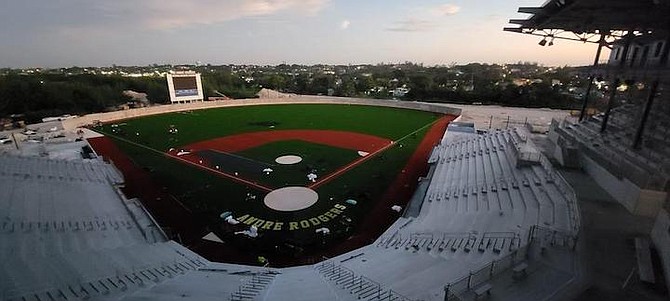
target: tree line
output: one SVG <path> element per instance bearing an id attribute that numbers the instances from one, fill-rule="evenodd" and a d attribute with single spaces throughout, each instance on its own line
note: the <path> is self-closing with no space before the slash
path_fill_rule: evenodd
<path id="1" fill-rule="evenodd" d="M 0 77 L 0 117 L 5 117 L 12 114 L 25 114 L 25 120 L 30 123 L 40 121 L 43 117 L 67 114 L 83 114 L 95 112 L 100 112 L 132 100 L 121 93 L 125 90 L 131 90 L 148 94 L 149 100 L 161 102 L 167 99 L 167 93 L 165 78 L 153 77 L 134 78 L 117 76 L 83 75 L 62 75 L 58 74 L 28 75 L 10 74 Z"/>
<path id="2" fill-rule="evenodd" d="M 520 65 L 513 74 L 500 65 L 474 64 L 444 67 L 425 67 L 418 64 L 406 63 L 402 65 L 314 66 L 284 65 L 261 67 L 254 66 L 244 69 L 232 66 L 204 66 L 191 68 L 201 73 L 205 98 L 223 94 L 232 98 L 253 98 L 261 88 L 275 89 L 282 92 L 311 95 L 326 94 L 347 97 L 392 98 L 394 89 L 405 88 L 410 92 L 397 98 L 401 100 L 439 102 L 478 103 L 530 107 L 545 107 L 571 109 L 578 107 L 580 101 L 566 92 L 567 88 L 585 86 L 584 82 L 573 75 L 570 68 L 559 68 L 549 72 L 534 65 Z M 102 112 L 131 100 L 121 93 L 128 90 L 145 93 L 151 103 L 167 103 L 169 97 L 165 78 L 160 76 L 140 77 L 125 77 L 118 75 L 68 74 L 22 74 L 9 72 L 0 76 L 0 118 L 13 114 L 25 114 L 26 121 L 35 122 L 46 116 Z M 534 82 L 522 85 L 512 82 L 519 77 L 533 78 Z M 560 85 L 552 84 L 552 80 L 559 80 Z"/>

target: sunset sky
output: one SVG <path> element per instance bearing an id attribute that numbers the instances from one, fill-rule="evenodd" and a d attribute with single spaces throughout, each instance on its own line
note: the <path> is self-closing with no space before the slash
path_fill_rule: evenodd
<path id="1" fill-rule="evenodd" d="M 342 0 L 124 0 L 105 1 L 84 0 L 2 0 L 0 14 L 0 67 L 47 67 L 167 64 L 192 64 L 198 61 L 213 64 L 318 64 L 391 63 L 409 61 L 430 65 L 473 62 L 492 63 L 536 62 L 546 65 L 583 65 L 591 63 L 596 45 L 557 40 L 553 47 L 541 47 L 536 44 L 541 38 L 502 31 L 509 19 L 529 17 L 516 12 L 519 6 L 540 6 L 544 0 L 522 0 L 510 1 L 488 0 L 432 1 L 368 0 L 364 1 Z"/>

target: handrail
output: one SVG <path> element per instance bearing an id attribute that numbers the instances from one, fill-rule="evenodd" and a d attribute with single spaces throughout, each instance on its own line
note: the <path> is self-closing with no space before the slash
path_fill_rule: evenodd
<path id="1" fill-rule="evenodd" d="M 363 286 L 363 282 L 364 283 L 372 287 L 377 287 L 377 295 L 388 294 L 384 299 L 392 300 L 409 301 L 413 301 L 413 300 L 397 292 L 392 289 L 385 289 L 381 284 L 376 281 L 365 276 L 361 275 L 357 277 L 354 271 L 344 266 L 340 265 L 336 265 L 331 261 L 329 262 L 323 262 L 315 267 L 322 275 L 324 272 L 323 268 L 327 268 L 331 267 L 339 273 L 343 270 L 345 271 L 345 274 L 351 275 L 351 279 L 355 282 L 360 282 L 359 286 Z M 354 294 L 352 290 L 348 291 L 352 294 Z"/>

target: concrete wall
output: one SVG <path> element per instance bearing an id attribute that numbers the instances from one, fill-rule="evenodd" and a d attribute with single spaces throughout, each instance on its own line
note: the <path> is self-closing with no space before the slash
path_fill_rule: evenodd
<path id="1" fill-rule="evenodd" d="M 655 247 L 656 248 L 661 259 L 667 287 L 670 289 L 670 216 L 667 210 L 663 209 L 659 213 L 656 219 L 654 226 L 650 235 Z"/>
<path id="2" fill-rule="evenodd" d="M 667 192 L 642 189 L 627 179 L 625 178 L 617 178 L 587 156 L 581 155 L 581 161 L 582 165 L 587 174 L 588 174 L 615 199 L 621 204 L 630 212 L 636 215 L 651 217 L 655 217 L 661 208 L 667 196 Z"/>
<path id="3" fill-rule="evenodd" d="M 653 190 L 641 189 L 639 199 L 636 207 L 633 213 L 637 215 L 644 216 L 652 217 L 656 216 L 661 209 L 667 197 L 668 193 L 663 191 L 657 191 Z"/>
<path id="4" fill-rule="evenodd" d="M 461 109 L 451 107 L 439 104 L 386 100 L 310 96 L 296 96 L 296 97 L 273 99 L 252 99 L 230 100 L 201 102 L 182 104 L 161 105 L 113 112 L 91 114 L 72 119 L 62 121 L 63 129 L 68 130 L 92 124 L 97 121 L 103 122 L 103 123 L 143 116 L 182 111 L 226 107 L 254 105 L 289 104 L 309 103 L 366 105 L 377 106 L 401 108 L 435 112 L 459 116 L 461 115 Z"/>

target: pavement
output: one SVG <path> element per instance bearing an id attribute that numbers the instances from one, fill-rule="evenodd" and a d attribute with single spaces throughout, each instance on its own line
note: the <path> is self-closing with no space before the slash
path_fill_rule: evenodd
<path id="1" fill-rule="evenodd" d="M 647 237 L 653 226 L 654 220 L 646 217 L 634 216 L 618 203 L 589 177 L 581 171 L 573 171 L 563 170 L 562 173 L 575 190 L 579 200 L 582 221 L 580 257 L 586 271 L 586 280 L 588 284 L 585 290 L 573 300 L 668 300 L 668 295 L 664 285 L 665 281 L 657 277 L 656 285 L 642 283 L 635 271 L 637 264 L 635 252 L 634 238 L 640 236 Z"/>
<path id="2" fill-rule="evenodd" d="M 573 188 L 578 198 L 580 209 L 582 225 L 577 252 L 579 265 L 577 270 L 583 272 L 581 284 L 575 284 L 555 300 L 595 300 L 668 300 L 669 298 L 658 257 L 652 253 L 652 259 L 655 263 L 656 275 L 656 284 L 642 283 L 636 273 L 637 262 L 635 252 L 634 237 L 648 237 L 655 219 L 645 217 L 635 216 L 629 212 L 591 178 L 581 170 L 573 170 L 561 169 L 555 166 Z M 533 140 L 544 152 L 552 145 L 547 140 L 546 135 L 534 135 Z"/>

